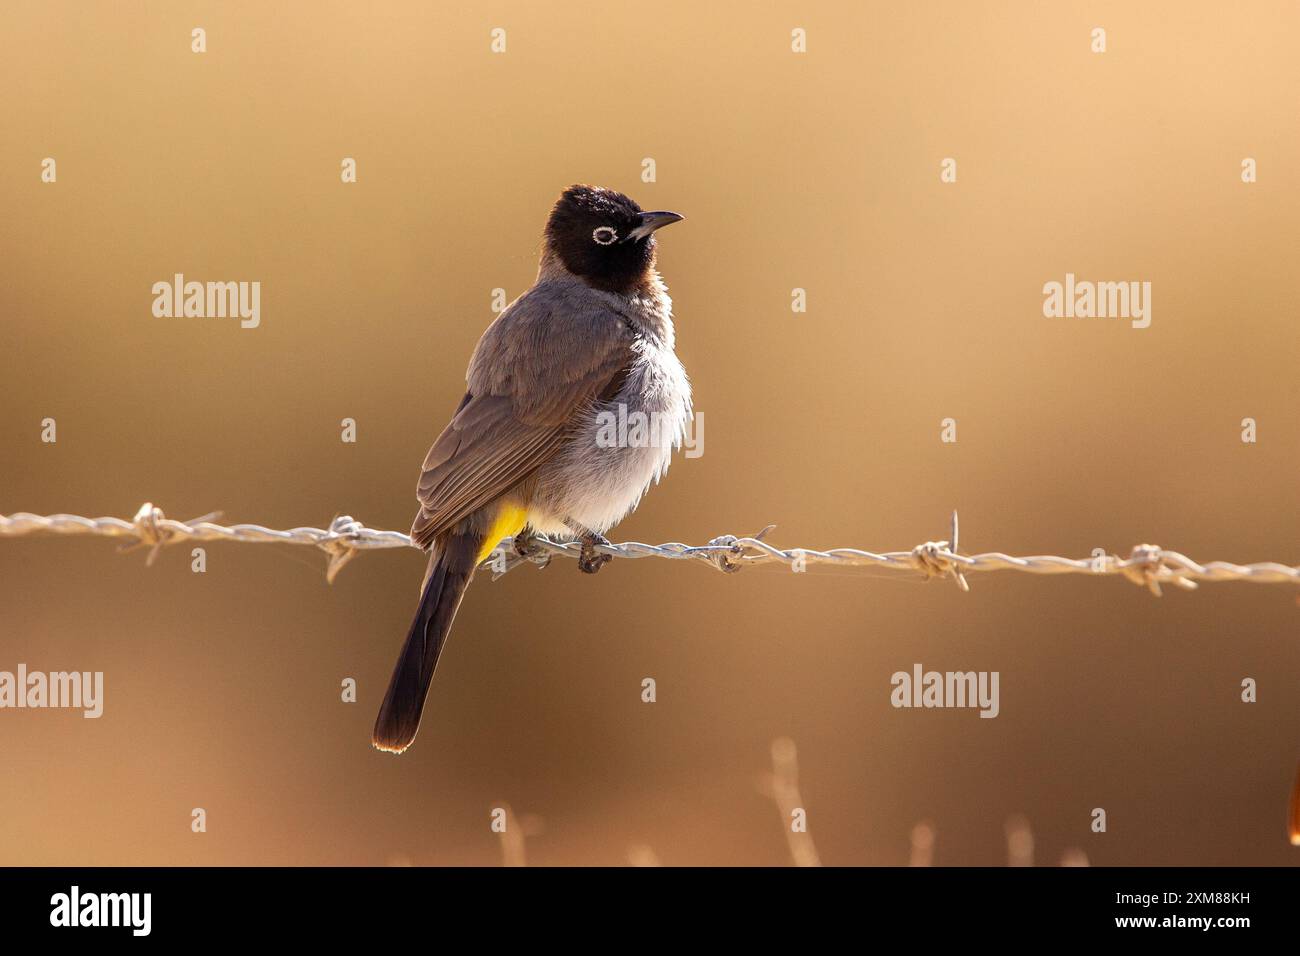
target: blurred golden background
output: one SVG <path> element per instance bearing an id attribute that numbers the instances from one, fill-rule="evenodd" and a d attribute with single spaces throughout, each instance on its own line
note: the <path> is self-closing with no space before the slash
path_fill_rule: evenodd
<path id="1" fill-rule="evenodd" d="M 407 530 L 420 461 L 462 394 L 465 365 L 499 286 L 513 299 L 533 281 L 544 215 L 565 184 L 598 182 L 689 218 L 661 236 L 660 266 L 675 300 L 679 347 L 706 422 L 704 455 L 674 468 L 612 539 L 697 542 L 774 523 L 776 545 L 901 550 L 945 536 L 949 510 L 960 509 L 963 550 L 1077 556 L 1152 542 L 1207 560 L 1299 562 L 1296 283 L 1300 212 L 1295 4 L 1124 3 L 563 3 L 288 3 L 6 3 L 0 14 L 0 349 L 0 511 L 129 516 L 147 499 L 178 519 L 221 509 L 227 522 L 320 526 L 344 512 L 374 527 Z M 1094 864 L 1290 864 L 1284 810 L 1300 747 L 1296 594 L 1284 585 L 1212 584 L 1156 599 L 1121 579 L 973 575 L 971 592 L 883 573 L 753 568 L 731 577 L 667 560 L 620 561 L 587 578 L 569 560 L 475 581 L 441 662 L 417 744 L 401 759 L 372 751 L 367 736 L 417 596 L 424 560 L 410 550 L 366 553 L 327 587 L 323 556 L 304 548 L 211 544 L 206 574 L 191 574 L 187 547 L 163 551 L 154 567 L 100 539 L 0 540 L 0 668 L 104 670 L 106 714 L 96 722 L 67 711 L 0 711 L 0 864 L 486 864 L 502 859 L 488 811 L 503 802 L 538 821 L 526 851 L 535 864 L 621 864 L 641 844 L 667 865 L 789 863 L 780 816 L 756 786 L 776 736 L 795 739 L 810 829 L 825 864 L 905 864 L 912 825 L 933 821 L 937 864 L 1001 864 L 1008 816 L 1024 814 L 1043 864 L 1078 846 Z M 917 662 L 937 670 L 1000 670 L 1001 715 L 891 709 L 889 676 Z M 1065 276 L 1152 282 L 1153 325 L 1042 317 L 1042 285 Z M 151 285 L 180 271 L 192 279 L 261 281 L 261 328 L 226 320 L 153 318 Z M 1107 809 L 1108 833 L 1089 832 L 1091 808 Z M 1242 678 L 1259 681 L 1259 703 L 1240 702 Z M 190 833 L 192 807 L 208 811 L 208 833 Z M 359 702 L 340 702 L 342 678 L 357 678 Z M 342 158 L 357 159 L 358 183 L 340 183 Z M 1259 182 L 1241 183 L 1242 158 L 1257 158 Z M 44 417 L 58 420 L 57 445 L 39 441 Z M 1259 421 L 1258 444 L 1240 442 L 1245 416 Z M 940 183 L 942 158 L 958 160 L 958 182 Z M 357 444 L 339 441 L 342 418 L 357 419 Z M 958 420 L 958 443 L 939 442 L 945 417 Z M 1107 29 L 1107 53 L 1089 51 L 1093 27 Z M 807 29 L 807 54 L 791 53 L 792 28 Z M 40 182 L 42 158 L 57 159 L 57 183 Z M 207 53 L 191 53 L 192 28 L 207 30 Z M 506 53 L 490 52 L 491 28 L 506 29 Z M 807 314 L 791 313 L 794 287 L 807 289 Z M 657 679 L 658 702 L 640 702 L 645 676 Z M 657 182 L 640 182 L 644 157 L 657 161 Z"/>

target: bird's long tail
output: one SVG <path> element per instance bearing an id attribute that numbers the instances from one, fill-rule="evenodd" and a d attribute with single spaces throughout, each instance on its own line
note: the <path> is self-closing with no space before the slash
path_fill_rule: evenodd
<path id="1" fill-rule="evenodd" d="M 420 604 L 403 646 L 372 733 L 372 744 L 379 750 L 400 754 L 409 747 L 417 734 L 423 708 L 436 665 L 456 613 L 476 567 L 481 541 L 471 536 L 449 535 L 436 542 L 430 560 L 430 570 L 421 595 Z"/>

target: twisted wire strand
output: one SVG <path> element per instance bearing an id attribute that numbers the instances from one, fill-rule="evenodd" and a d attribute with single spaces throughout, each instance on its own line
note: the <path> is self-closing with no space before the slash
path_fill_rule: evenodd
<path id="1" fill-rule="evenodd" d="M 925 542 L 909 550 L 879 553 L 853 548 L 836 548 L 824 551 L 802 548 L 780 549 L 763 540 L 771 526 L 750 537 L 722 535 L 699 547 L 673 541 L 655 545 L 632 541 L 594 547 L 597 552 L 620 558 L 659 558 L 702 561 L 729 573 L 751 565 L 780 561 L 798 571 L 810 565 L 867 566 L 919 573 L 926 577 L 951 577 L 967 591 L 966 574 L 1002 570 L 1044 575 L 1059 574 L 1120 575 L 1160 596 L 1163 583 L 1191 589 L 1200 581 L 1244 581 L 1300 585 L 1300 568 L 1274 562 L 1240 564 L 1218 561 L 1201 564 L 1181 553 L 1146 544 L 1136 546 L 1127 558 L 1111 555 L 1078 559 L 1049 555 L 1012 556 L 997 552 L 968 555 L 959 553 L 957 514 L 953 512 L 948 540 Z M 148 546 L 150 565 L 162 547 L 187 541 L 227 541 L 312 545 L 328 553 L 327 579 L 332 583 L 340 569 L 361 551 L 415 546 L 407 534 L 369 528 L 348 515 L 336 517 L 327 528 L 300 527 L 280 531 L 255 524 L 222 525 L 215 523 L 216 513 L 185 521 L 166 518 L 161 509 L 146 502 L 130 520 L 113 517 L 90 518 L 68 514 L 40 515 L 21 513 L 0 516 L 0 537 L 16 537 L 40 533 L 99 536 L 126 539 L 125 552 Z M 526 561 L 545 566 L 554 556 L 579 557 L 581 542 L 532 537 L 516 549 L 514 539 L 506 539 L 484 563 L 497 576 Z"/>

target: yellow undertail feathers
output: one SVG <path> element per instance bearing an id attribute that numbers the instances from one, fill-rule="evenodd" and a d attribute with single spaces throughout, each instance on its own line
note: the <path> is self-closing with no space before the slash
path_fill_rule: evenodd
<path id="1" fill-rule="evenodd" d="M 524 508 L 511 505 L 502 505 L 499 510 L 486 536 L 476 559 L 476 565 L 484 561 L 504 538 L 516 535 L 523 529 L 527 520 L 527 513 Z"/>

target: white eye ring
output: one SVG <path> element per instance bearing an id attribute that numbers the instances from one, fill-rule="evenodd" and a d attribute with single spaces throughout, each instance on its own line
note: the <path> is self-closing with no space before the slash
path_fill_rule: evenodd
<path id="1" fill-rule="evenodd" d="M 618 238 L 617 231 L 612 227 L 606 226 L 602 226 L 595 229 L 592 234 L 592 238 L 597 244 L 604 245 L 609 245 L 614 243 Z"/>

